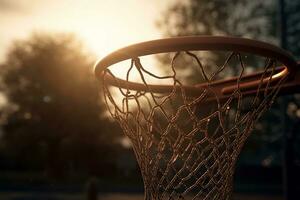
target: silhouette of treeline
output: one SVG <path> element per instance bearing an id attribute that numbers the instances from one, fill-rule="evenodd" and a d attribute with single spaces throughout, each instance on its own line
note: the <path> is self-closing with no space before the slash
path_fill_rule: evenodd
<path id="1" fill-rule="evenodd" d="M 116 173 L 118 158 L 123 147 L 119 143 L 122 136 L 119 126 L 108 119 L 105 115 L 106 109 L 104 104 L 99 97 L 99 82 L 94 78 L 93 66 L 95 59 L 75 36 L 71 34 L 35 33 L 28 39 L 16 41 L 11 45 L 4 62 L 0 65 L 1 91 L 6 97 L 9 102 L 2 106 L 1 115 L 2 127 L 0 145 L 0 169 L 5 170 L 18 170 L 43 171 L 50 176 L 60 178 L 73 174 L 81 174 L 103 176 L 110 176 Z"/>

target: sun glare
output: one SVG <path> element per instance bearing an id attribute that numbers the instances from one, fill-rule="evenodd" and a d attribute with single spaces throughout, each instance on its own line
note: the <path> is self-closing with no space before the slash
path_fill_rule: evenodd
<path id="1" fill-rule="evenodd" d="M 33 3 L 26 2 L 21 1 L 22 6 L 18 5 L 18 9 L 23 9 L 23 12 L 12 10 L 5 13 L 0 13 L 0 20 L 1 24 L 7 24 L 5 19 L 9 19 L 10 29 L 4 30 L 0 35 L 3 39 L 0 39 L 0 45 L 5 40 L 12 40 L 20 37 L 24 38 L 24 33 L 30 34 L 34 31 L 65 32 L 69 32 L 74 33 L 82 39 L 87 46 L 99 59 L 111 52 L 122 47 L 138 42 L 160 38 L 162 33 L 155 27 L 155 22 L 160 14 L 167 1 L 153 0 L 154 1 L 142 0 L 138 1 L 134 0 L 125 0 L 123 1 L 115 0 L 106 1 L 100 0 L 80 1 L 66 0 L 55 0 L 51 1 L 40 1 Z"/>
<path id="2" fill-rule="evenodd" d="M 160 33 L 155 26 L 156 15 L 155 14 L 159 12 L 158 8 L 153 5 L 155 4 L 149 4 L 149 1 L 142 1 L 142 3 L 133 0 L 121 1 L 114 0 L 100 4 L 99 1 L 91 1 L 91 4 L 81 2 L 73 5 L 71 10 L 63 12 L 54 17 L 50 21 L 54 28 L 58 27 L 77 34 L 84 42 L 89 49 L 100 59 L 104 57 L 108 54 L 120 48 L 142 41 L 156 39 L 160 37 Z M 124 77 L 127 71 L 126 67 L 122 66 L 114 71 L 117 76 Z M 154 66 L 154 60 L 146 61 L 150 66 Z M 145 8 L 147 8 L 148 12 L 144 12 Z M 133 73 L 133 77 L 138 76 Z M 99 8 L 95 10 L 95 6 Z M 131 9 L 123 9 L 126 7 Z M 70 20 L 76 18 L 78 20 Z M 82 10 L 85 6 L 87 8 Z M 78 14 L 80 10 L 81 14 Z"/>
<path id="3" fill-rule="evenodd" d="M 7 24 L 11 29 L 4 29 L 0 34 L 0 45 L 9 47 L 9 41 L 20 38 L 25 38 L 33 32 L 59 32 L 74 33 L 84 44 L 91 53 L 99 60 L 115 50 L 136 43 L 161 38 L 161 33 L 155 24 L 162 11 L 170 1 L 152 0 L 153 1 L 143 0 L 126 0 L 122 1 L 116 0 L 105 1 L 101 0 L 79 1 L 67 0 L 38 1 L 30 3 L 24 0 L 17 6 L 19 10 L 9 10 L 5 13 L 0 13 L 0 24 Z M 129 64 L 122 63 L 113 68 L 115 76 L 125 79 Z M 153 58 L 141 60 L 148 70 L 155 71 L 159 71 L 156 60 Z M 131 77 L 131 81 L 140 81 L 137 72 L 132 72 Z M 4 54 L 4 47 L 0 52 L 0 61 Z"/>

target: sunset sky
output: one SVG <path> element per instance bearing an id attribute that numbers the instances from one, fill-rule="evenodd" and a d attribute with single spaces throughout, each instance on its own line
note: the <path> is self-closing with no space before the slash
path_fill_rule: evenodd
<path id="1" fill-rule="evenodd" d="M 53 0 L 49 1 L 31 0 L 0 0 L 0 22 L 1 26 L 0 37 L 0 61 L 2 61 L 11 42 L 15 39 L 20 39 L 25 38 L 33 32 L 45 31 L 56 32 L 72 32 L 78 35 L 79 37 L 96 56 L 100 58 L 104 56 L 108 53 L 114 50 L 129 44 L 146 40 L 161 38 L 161 32 L 155 25 L 155 23 L 170 2 L 170 0 Z"/>

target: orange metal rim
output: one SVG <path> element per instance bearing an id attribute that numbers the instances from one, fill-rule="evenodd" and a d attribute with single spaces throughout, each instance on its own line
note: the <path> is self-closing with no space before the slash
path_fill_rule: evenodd
<path id="1" fill-rule="evenodd" d="M 122 61 L 142 56 L 161 53 L 185 51 L 198 51 L 211 50 L 226 51 L 246 53 L 275 59 L 282 63 L 285 66 L 272 77 L 273 82 L 286 75 L 291 76 L 296 69 L 297 63 L 287 51 L 273 45 L 255 40 L 242 38 L 232 37 L 210 36 L 190 36 L 188 37 L 178 37 L 154 40 L 135 44 L 120 49 L 108 55 L 98 62 L 96 63 L 95 70 L 95 74 L 97 78 L 101 79 L 106 68 L 112 65 Z M 109 77 L 106 78 L 107 83 L 115 86 L 126 85 L 126 88 L 134 90 L 145 91 L 149 90 L 160 93 L 169 92 L 174 89 L 174 85 L 149 85 L 148 88 L 143 84 L 125 81 L 125 80 Z M 196 94 L 203 90 L 200 85 L 184 86 L 184 89 L 189 93 Z M 240 85 L 245 89 L 251 88 L 259 83 L 261 81 L 255 80 Z M 237 82 L 232 82 L 232 85 L 227 85 L 222 88 L 222 93 L 227 93 L 234 89 L 234 84 Z M 221 87 L 222 81 L 217 84 Z M 228 82 L 225 79 L 224 82 Z M 119 84 L 121 83 L 127 83 L 125 84 Z"/>

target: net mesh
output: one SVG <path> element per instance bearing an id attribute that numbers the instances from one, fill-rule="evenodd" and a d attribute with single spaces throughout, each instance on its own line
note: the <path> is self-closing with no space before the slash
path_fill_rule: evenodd
<path id="1" fill-rule="evenodd" d="M 130 139 L 142 174 L 145 192 L 145 199 L 166 200 L 181 199 L 230 199 L 232 194 L 233 175 L 237 158 L 256 121 L 271 105 L 285 77 L 273 84 L 271 81 L 275 72 L 276 60 L 269 58 L 264 58 L 264 68 L 261 77 L 261 83 L 253 90 L 257 91 L 251 96 L 244 96 L 240 86 L 245 80 L 245 61 L 240 53 L 233 52 L 227 55 L 223 64 L 215 68 L 213 73 L 208 74 L 206 68 L 197 54 L 190 52 L 176 52 L 169 66 L 169 75 L 160 76 L 151 72 L 142 65 L 140 58 L 134 57 L 125 76 L 128 81 L 134 68 L 146 89 L 142 91 L 132 91 L 123 83 L 118 84 L 118 80 L 109 68 L 104 72 L 102 86 L 106 103 L 112 117 L 118 121 L 124 131 L 125 135 Z M 195 62 L 203 80 L 206 84 L 202 91 L 196 95 L 190 96 L 184 87 L 175 64 L 180 55 L 188 56 Z M 229 66 L 232 59 L 237 60 L 238 74 L 234 90 L 225 98 L 221 98 L 216 93 L 212 83 Z M 148 83 L 149 77 L 159 83 L 164 79 L 168 79 L 174 89 L 169 92 L 163 93 L 154 93 Z M 107 82 L 107 76 L 114 78 L 118 86 L 110 86 Z M 268 76 L 268 82 L 262 81 Z M 261 87 L 265 88 L 262 93 Z"/>

